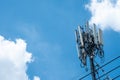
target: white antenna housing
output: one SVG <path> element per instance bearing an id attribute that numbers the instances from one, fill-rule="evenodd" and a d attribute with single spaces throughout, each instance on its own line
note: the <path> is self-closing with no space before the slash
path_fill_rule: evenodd
<path id="1" fill-rule="evenodd" d="M 80 59 L 80 51 L 78 45 L 76 43 L 77 54 L 78 52 L 78 56 Z"/>
<path id="2" fill-rule="evenodd" d="M 102 30 L 100 28 L 98 31 L 98 38 L 99 44 L 103 45 L 102 33 Z"/>
<path id="3" fill-rule="evenodd" d="M 77 43 L 78 41 L 78 32 L 79 31 L 75 30 L 75 37 Z"/>
<path id="4" fill-rule="evenodd" d="M 88 34 L 89 32 L 89 23 L 88 20 L 85 26 L 85 29 Z"/>
<path id="5" fill-rule="evenodd" d="M 93 24 L 93 31 L 94 41 L 96 45 L 97 43 L 97 35 L 95 34 L 97 34 L 96 30 L 96 26 L 97 25 Z"/>
<path id="6" fill-rule="evenodd" d="M 78 40 L 79 35 L 78 34 L 78 30 L 75 30 L 75 34 L 76 42 L 77 42 L 76 47 L 79 59 L 80 57 L 80 53 L 78 43 L 79 38 Z"/>
<path id="7" fill-rule="evenodd" d="M 81 46 L 83 47 L 84 46 L 82 33 L 80 26 L 78 26 L 78 29 L 80 37 Z"/>

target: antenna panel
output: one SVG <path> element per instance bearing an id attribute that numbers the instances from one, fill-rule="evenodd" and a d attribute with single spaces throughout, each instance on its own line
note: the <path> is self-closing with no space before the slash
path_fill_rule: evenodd
<path id="1" fill-rule="evenodd" d="M 94 41 L 96 45 L 97 43 L 97 35 L 95 34 L 97 34 L 96 30 L 96 26 L 97 25 L 93 24 L 93 31 Z"/>
<path id="2" fill-rule="evenodd" d="M 100 28 L 98 31 L 98 38 L 99 44 L 102 44 L 103 45 L 102 33 L 102 30 Z"/>
<path id="3" fill-rule="evenodd" d="M 78 52 L 78 56 L 80 59 L 80 51 L 78 45 L 76 43 L 77 54 Z"/>
<path id="4" fill-rule="evenodd" d="M 79 40 L 78 36 L 79 38 L 78 30 L 75 30 L 75 37 L 77 44 L 78 42 L 78 38 Z"/>
<path id="5" fill-rule="evenodd" d="M 78 28 L 78 29 L 80 37 L 81 46 L 83 47 L 84 45 L 83 40 L 82 31 L 79 25 Z"/>
<path id="6" fill-rule="evenodd" d="M 85 26 L 86 33 L 89 33 L 89 23 L 87 22 Z"/>
<path id="7" fill-rule="evenodd" d="M 76 42 L 77 42 L 76 47 L 79 59 L 80 57 L 81 54 L 80 53 L 80 46 L 79 48 L 80 44 L 79 38 L 79 34 L 78 30 L 75 30 L 75 34 Z"/>

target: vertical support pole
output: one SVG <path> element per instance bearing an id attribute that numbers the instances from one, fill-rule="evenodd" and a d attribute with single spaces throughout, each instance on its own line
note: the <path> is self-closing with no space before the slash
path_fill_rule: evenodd
<path id="1" fill-rule="evenodd" d="M 94 63 L 94 57 L 92 56 L 90 56 L 90 62 L 91 70 L 92 74 L 91 72 L 92 80 L 96 80 L 95 68 Z"/>

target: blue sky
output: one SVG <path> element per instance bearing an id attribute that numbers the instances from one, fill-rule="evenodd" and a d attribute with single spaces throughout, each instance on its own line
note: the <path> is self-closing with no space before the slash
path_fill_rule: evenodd
<path id="1" fill-rule="evenodd" d="M 76 44 L 75 40 L 74 31 L 77 27 L 79 25 L 84 25 L 88 19 L 89 20 L 90 20 L 92 16 L 91 12 L 87 9 L 85 7 L 86 3 L 87 4 L 91 2 L 88 0 L 0 0 L 0 35 L 4 36 L 6 39 L 10 40 L 15 41 L 16 38 L 20 38 L 26 41 L 27 45 L 27 51 L 31 52 L 33 56 L 34 60 L 33 62 L 28 64 L 27 73 L 28 77 L 29 76 L 30 80 L 33 80 L 34 75 L 39 76 L 41 80 L 75 80 L 79 78 L 84 75 L 85 75 L 85 71 L 84 69 L 80 67 L 80 62 L 77 56 L 76 48 Z M 106 29 L 104 29 L 104 45 L 105 57 L 105 61 L 108 61 L 117 56 L 120 55 L 120 46 L 119 48 L 120 42 L 120 35 L 119 31 L 115 30 L 112 28 Z M 96 23 L 99 24 L 99 22 Z"/>

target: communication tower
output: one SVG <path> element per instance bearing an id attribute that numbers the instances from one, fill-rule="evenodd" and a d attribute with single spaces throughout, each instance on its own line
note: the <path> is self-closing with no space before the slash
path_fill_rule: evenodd
<path id="1" fill-rule="evenodd" d="M 79 27 L 75 30 L 76 42 L 76 46 L 79 60 L 80 60 L 82 65 L 85 67 L 87 67 L 87 58 L 89 58 L 91 71 L 92 79 L 92 80 L 96 80 L 96 72 L 98 71 L 95 71 L 95 61 L 94 63 L 95 56 L 99 56 L 101 60 L 103 58 L 104 58 L 103 44 L 102 31 L 101 29 L 97 29 L 95 24 L 92 24 L 94 25 L 90 27 L 88 21 L 84 27 L 78 26 Z"/>

